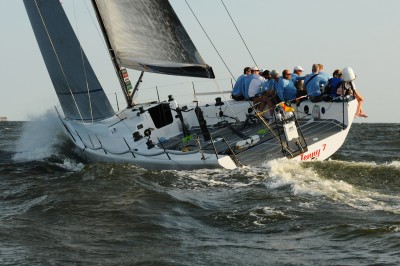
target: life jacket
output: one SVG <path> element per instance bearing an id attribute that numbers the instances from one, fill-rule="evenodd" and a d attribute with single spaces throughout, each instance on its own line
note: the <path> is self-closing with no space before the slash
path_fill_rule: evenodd
<path id="1" fill-rule="evenodd" d="M 334 77 L 328 80 L 328 82 L 327 87 L 326 85 L 325 93 L 328 94 L 333 97 L 337 97 L 338 95 L 337 91 L 343 81 L 343 79 L 341 78 Z"/>

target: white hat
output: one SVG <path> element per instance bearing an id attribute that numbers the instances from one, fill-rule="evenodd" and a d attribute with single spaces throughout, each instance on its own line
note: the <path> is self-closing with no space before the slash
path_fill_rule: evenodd
<path id="1" fill-rule="evenodd" d="M 295 66 L 294 69 L 294 71 L 299 70 L 303 71 L 303 68 L 300 66 Z"/>
<path id="2" fill-rule="evenodd" d="M 258 71 L 259 70 L 257 66 L 255 66 L 251 69 L 254 71 Z"/>
<path id="3" fill-rule="evenodd" d="M 258 71 L 260 71 L 260 73 L 262 73 L 266 70 L 262 68 Z"/>

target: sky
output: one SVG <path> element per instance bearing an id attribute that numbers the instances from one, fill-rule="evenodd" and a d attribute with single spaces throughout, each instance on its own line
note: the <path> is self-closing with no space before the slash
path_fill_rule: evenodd
<path id="1" fill-rule="evenodd" d="M 179 102 L 186 103 L 193 100 L 193 86 L 197 92 L 225 91 L 230 90 L 232 78 L 230 72 L 236 77 L 242 73 L 244 67 L 256 65 L 260 68 L 282 71 L 300 65 L 309 73 L 313 63 L 322 63 L 325 67 L 325 71 L 331 74 L 336 69 L 342 69 L 348 66 L 352 67 L 357 77 L 355 82 L 358 90 L 365 98 L 364 109 L 369 116 L 367 119 L 357 118 L 355 122 L 366 123 L 399 123 L 397 102 L 400 97 L 400 83 L 396 73 L 400 63 L 400 0 L 334 0 L 275 1 L 263 0 L 253 2 L 238 0 L 223 0 L 240 31 L 252 56 L 248 52 L 220 0 L 187 0 L 228 67 L 227 69 L 201 28 L 184 0 L 169 0 L 205 62 L 213 67 L 216 77 L 216 81 L 149 74 L 145 74 L 137 100 L 139 102 L 155 100 L 158 94 L 163 101 L 171 92 Z M 59 105 L 29 22 L 22 0 L 0 0 L 0 23 L 2 38 L 0 45 L 0 116 L 6 116 L 10 120 L 33 120 Z M 124 106 L 120 87 L 102 39 L 94 23 L 90 0 L 62 0 L 64 8 L 101 83 L 115 110 Z M 131 79 L 135 84 L 140 72 L 129 70 Z"/>

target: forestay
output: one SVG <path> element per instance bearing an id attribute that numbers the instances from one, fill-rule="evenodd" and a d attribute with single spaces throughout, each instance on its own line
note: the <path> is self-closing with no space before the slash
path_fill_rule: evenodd
<path id="1" fill-rule="evenodd" d="M 200 77 L 214 78 L 214 74 L 211 67 L 205 64 L 197 50 L 170 4 L 167 0 L 121 0 L 117 1 L 101 0 L 94 0 L 95 8 L 97 8 L 118 63 L 122 66 L 141 71 L 177 75 Z"/>

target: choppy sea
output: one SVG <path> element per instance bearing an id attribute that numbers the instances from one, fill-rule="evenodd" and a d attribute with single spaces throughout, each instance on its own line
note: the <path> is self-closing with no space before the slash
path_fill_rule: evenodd
<path id="1" fill-rule="evenodd" d="M 0 265 L 400 265 L 400 124 L 354 124 L 344 145 L 331 159 L 323 162 L 299 163 L 287 160 L 270 161 L 259 167 L 234 170 L 166 171 L 150 171 L 128 164 L 87 164 L 76 156 L 72 146 L 63 136 L 59 121 L 51 115 L 47 115 L 34 122 L 0 122 Z"/>

